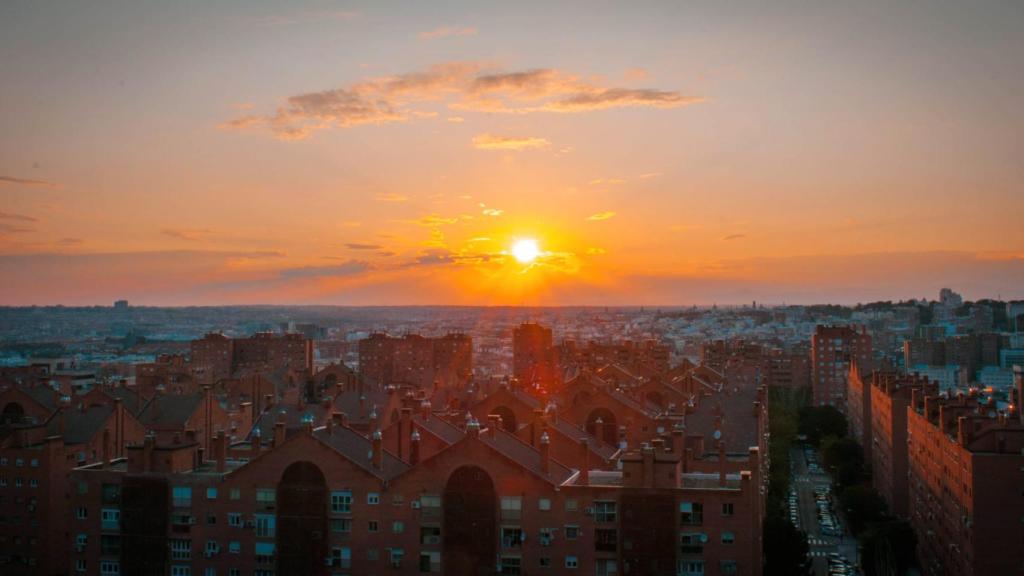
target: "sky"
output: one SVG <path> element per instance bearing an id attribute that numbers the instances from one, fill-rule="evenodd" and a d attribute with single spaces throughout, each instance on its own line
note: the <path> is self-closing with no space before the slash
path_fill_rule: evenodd
<path id="1" fill-rule="evenodd" d="M 853 302 L 930 297 L 947 285 L 970 297 L 1024 298 L 1024 2 L 502 2 L 45 2 L 10 0 L 0 4 L 0 297 L 0 305 L 107 305 L 120 298 L 147 305 L 281 304 L 650 305 Z M 534 239 L 541 253 L 528 263 L 512 257 L 514 243 Z"/>

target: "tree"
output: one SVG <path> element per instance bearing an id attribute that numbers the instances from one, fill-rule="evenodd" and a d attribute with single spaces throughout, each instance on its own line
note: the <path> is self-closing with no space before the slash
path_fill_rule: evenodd
<path id="1" fill-rule="evenodd" d="M 837 488 L 840 493 L 845 487 L 858 484 L 870 477 L 867 468 L 860 445 L 851 438 L 840 438 L 830 435 L 821 440 L 821 449 L 823 462 L 833 473 L 834 478 L 838 484 Z"/>
<path id="2" fill-rule="evenodd" d="M 915 551 L 917 539 L 912 527 L 905 521 L 891 519 L 871 524 L 861 536 L 860 543 L 862 566 L 867 576 L 894 576 L 906 574 L 915 563 Z"/>
<path id="3" fill-rule="evenodd" d="M 764 524 L 764 547 L 765 559 L 763 572 L 764 576 L 809 576 L 813 573 L 806 533 L 798 529 L 787 519 L 777 515 L 769 515 Z"/>
<path id="4" fill-rule="evenodd" d="M 821 439 L 827 436 L 845 437 L 847 433 L 847 423 L 845 415 L 833 406 L 804 406 L 799 411 L 799 431 L 808 438 L 809 442 L 816 446 L 820 444 Z"/>
<path id="5" fill-rule="evenodd" d="M 881 521 L 886 517 L 887 506 L 880 494 L 869 485 L 865 483 L 847 487 L 840 493 L 840 503 L 846 513 L 846 518 L 852 532 L 859 537 L 869 524 Z"/>

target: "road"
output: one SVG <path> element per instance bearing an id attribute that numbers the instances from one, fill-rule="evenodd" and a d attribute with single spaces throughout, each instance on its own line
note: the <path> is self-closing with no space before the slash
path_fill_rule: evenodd
<path id="1" fill-rule="evenodd" d="M 791 487 L 796 489 L 798 509 L 797 511 L 798 527 L 807 533 L 815 574 L 819 576 L 828 576 L 828 564 L 826 558 L 829 553 L 837 552 L 852 562 L 857 562 L 857 540 L 846 531 L 846 523 L 840 511 L 836 510 L 845 533 L 843 537 L 831 537 L 822 534 L 817 515 L 814 490 L 818 487 L 827 487 L 831 490 L 831 477 L 823 471 L 819 473 L 811 473 L 802 447 L 793 447 L 791 451 Z"/>

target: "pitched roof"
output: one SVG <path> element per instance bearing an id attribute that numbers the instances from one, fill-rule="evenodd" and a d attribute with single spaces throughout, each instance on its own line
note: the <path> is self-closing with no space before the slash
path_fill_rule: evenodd
<path id="1" fill-rule="evenodd" d="M 173 395 L 159 395 L 150 400 L 141 411 L 139 415 L 140 422 L 147 427 L 175 428 L 184 426 L 188 420 L 200 407 L 204 399 L 204 393 L 194 393 L 196 394 Z"/>
<path id="2" fill-rule="evenodd" d="M 83 444 L 89 442 L 99 431 L 103 427 L 114 410 L 114 406 L 102 405 L 94 405 L 81 410 L 69 409 L 63 410 L 63 415 L 57 412 L 47 423 L 47 434 L 51 436 L 60 435 L 61 420 L 63 416 L 64 437 L 64 444 Z"/>
<path id="3" fill-rule="evenodd" d="M 333 426 L 329 434 L 326 427 L 317 428 L 313 432 L 313 437 L 319 440 L 361 468 L 379 478 L 387 480 L 395 477 L 409 469 L 410 465 L 386 451 L 383 451 L 383 469 L 378 469 L 373 466 L 372 459 L 373 442 L 354 430 L 343 426 Z"/>
<path id="4" fill-rule="evenodd" d="M 328 415 L 321 404 L 308 404 L 300 408 L 296 405 L 286 404 L 276 404 L 269 407 L 260 414 L 249 433 L 250 438 L 253 430 L 259 429 L 262 438 L 272 438 L 277 421 L 284 421 L 286 430 L 294 430 L 304 427 L 303 419 L 311 416 L 316 424 L 321 424 Z"/>
<path id="5" fill-rule="evenodd" d="M 496 430 L 492 438 L 489 431 L 484 430 L 479 433 L 479 440 L 518 465 L 538 476 L 556 485 L 560 485 L 576 472 L 552 459 L 549 463 L 549 473 L 545 473 L 542 468 L 540 452 L 535 449 L 515 436 L 502 430 Z"/>
<path id="6" fill-rule="evenodd" d="M 750 447 L 758 445 L 758 422 L 753 410 L 753 404 L 757 399 L 757 389 L 752 386 L 731 388 L 719 396 L 703 401 L 695 412 L 685 415 L 686 434 L 691 435 L 703 435 L 709 440 L 715 432 L 718 414 L 722 416 L 722 434 L 726 451 L 734 453 L 746 453 Z M 711 444 L 705 443 L 708 450 L 713 449 Z"/>
<path id="7" fill-rule="evenodd" d="M 588 438 L 588 446 L 592 452 L 598 455 L 606 461 L 611 459 L 618 452 L 617 448 L 602 441 L 591 435 L 583 429 L 576 426 L 564 419 L 560 418 L 552 418 L 545 422 L 548 428 L 578 442 L 582 438 Z"/>

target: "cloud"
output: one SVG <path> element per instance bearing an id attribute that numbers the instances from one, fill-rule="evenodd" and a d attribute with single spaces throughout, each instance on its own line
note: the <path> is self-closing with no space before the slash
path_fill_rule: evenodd
<path id="1" fill-rule="evenodd" d="M 499 209 L 490 208 L 486 208 L 482 210 L 483 215 L 496 217 L 503 215 L 503 210 Z"/>
<path id="2" fill-rule="evenodd" d="M 447 122 L 454 123 L 462 123 L 464 122 L 464 118 L 460 116 L 451 116 L 446 118 Z"/>
<path id="3" fill-rule="evenodd" d="M 380 202 L 386 202 L 393 203 L 404 202 L 408 200 L 408 197 L 404 195 L 395 193 L 381 193 L 376 195 L 376 200 Z"/>
<path id="4" fill-rule="evenodd" d="M 603 255 L 607 253 L 606 249 L 598 247 L 591 247 L 587 249 L 586 254 L 591 255 Z"/>
<path id="5" fill-rule="evenodd" d="M 631 81 L 633 82 L 646 80 L 649 76 L 648 72 L 645 68 L 639 67 L 634 67 L 627 70 L 625 74 L 626 81 Z"/>
<path id="6" fill-rule="evenodd" d="M 729 241 L 741 239 L 746 238 L 746 234 L 739 233 L 737 234 L 731 234 L 726 236 L 721 239 L 724 241 Z"/>
<path id="7" fill-rule="evenodd" d="M 368 261 L 354 260 L 350 260 L 339 265 L 333 266 L 311 266 L 282 269 L 279 273 L 280 277 L 286 279 L 305 278 L 349 276 L 358 274 L 372 269 L 372 265 Z"/>
<path id="8" fill-rule="evenodd" d="M 59 245 L 66 246 L 70 246 L 79 245 L 85 242 L 82 238 L 66 237 L 59 239 L 56 243 Z"/>
<path id="9" fill-rule="evenodd" d="M 0 212 L 0 220 L 10 220 L 24 222 L 35 222 L 38 220 L 34 217 L 20 214 Z"/>
<path id="10" fill-rule="evenodd" d="M 379 250 L 383 247 L 377 244 L 359 243 L 345 243 L 346 248 L 353 250 Z"/>
<path id="11" fill-rule="evenodd" d="M 602 221 L 610 219 L 616 216 L 616 212 L 612 211 L 606 211 L 594 214 L 587 217 L 586 220 L 591 221 Z"/>
<path id="12" fill-rule="evenodd" d="M 187 229 L 165 228 L 160 230 L 162 234 L 176 239 L 194 242 L 200 241 L 210 234 L 212 230 L 206 229 Z"/>
<path id="13" fill-rule="evenodd" d="M 6 184 L 11 185 L 31 186 L 52 187 L 58 187 L 57 183 L 41 180 L 29 179 L 6 176 L 0 176 L 0 185 Z"/>
<path id="14" fill-rule="evenodd" d="M 622 178 L 600 178 L 592 180 L 587 184 L 594 186 L 605 185 L 617 185 L 622 184 L 626 182 L 626 180 Z"/>
<path id="15" fill-rule="evenodd" d="M 419 39 L 428 41 L 438 39 L 451 37 L 474 36 L 478 33 L 475 27 L 456 27 L 442 26 L 430 31 L 422 32 L 418 34 Z"/>
<path id="16" fill-rule="evenodd" d="M 289 96 L 273 113 L 244 115 L 221 123 L 219 127 L 226 130 L 264 129 L 283 140 L 300 140 L 319 130 L 408 121 L 419 116 L 437 114 L 429 108 L 444 104 L 451 110 L 497 113 L 524 114 L 540 112 L 577 113 L 623 107 L 675 108 L 701 102 L 701 98 L 669 90 L 604 86 L 563 71 L 554 69 L 536 69 L 508 72 L 478 62 L 446 62 L 415 72 L 399 75 L 366 78 L 347 86 Z"/>
<path id="17" fill-rule="evenodd" d="M 472 143 L 475 148 L 483 150 L 507 150 L 516 151 L 545 148 L 550 146 L 550 142 L 544 138 L 534 137 L 518 137 L 500 136 L 484 133 L 474 137 Z"/>
<path id="18" fill-rule="evenodd" d="M 0 233 L 25 233 L 34 232 L 34 229 L 24 227 L 0 222 Z"/>
<path id="19" fill-rule="evenodd" d="M 661 172 L 652 172 L 648 173 L 645 173 L 638 176 L 639 179 L 645 180 L 657 178 L 663 175 Z"/>
<path id="20" fill-rule="evenodd" d="M 445 217 L 435 214 L 430 214 L 420 218 L 420 219 L 415 222 L 423 226 L 432 227 L 454 224 L 459 221 L 459 217 Z"/>

